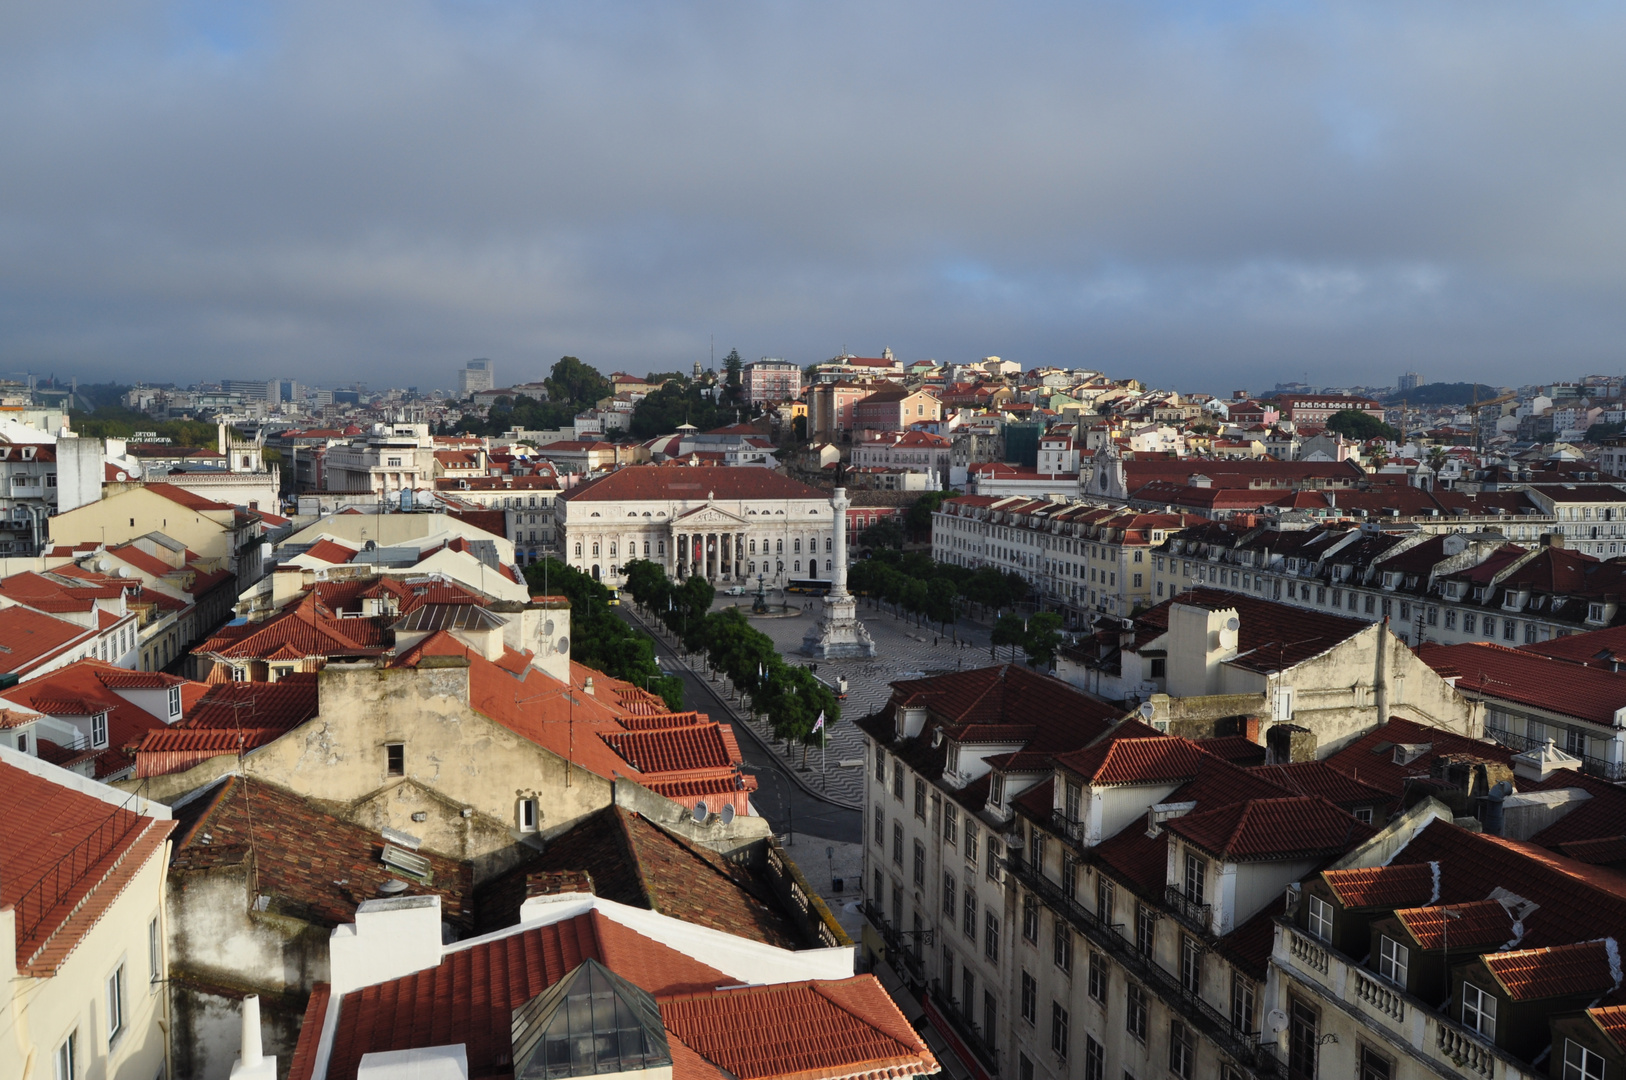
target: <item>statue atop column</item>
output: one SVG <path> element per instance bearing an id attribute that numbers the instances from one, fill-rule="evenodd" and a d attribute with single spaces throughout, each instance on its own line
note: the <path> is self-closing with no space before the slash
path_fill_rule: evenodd
<path id="1" fill-rule="evenodd" d="M 847 593 L 846 528 L 846 511 L 850 504 L 844 486 L 845 468 L 839 461 L 836 466 L 836 485 L 831 500 L 833 515 L 833 572 L 831 590 L 824 599 L 820 621 L 805 634 L 802 653 L 820 659 L 834 659 L 875 656 L 876 647 L 866 628 L 856 615 L 856 601 Z"/>

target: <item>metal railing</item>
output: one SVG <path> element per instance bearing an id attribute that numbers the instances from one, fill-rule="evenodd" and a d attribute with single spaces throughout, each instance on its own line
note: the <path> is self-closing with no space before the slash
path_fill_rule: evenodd
<path id="1" fill-rule="evenodd" d="M 865 899 L 863 910 L 871 923 L 881 935 L 887 947 L 888 959 L 900 961 L 905 969 L 904 973 L 914 984 L 923 985 L 926 981 L 922 958 L 919 952 L 919 937 L 912 942 L 906 940 L 906 935 L 886 919 L 880 904 L 872 899 Z"/>
<path id="2" fill-rule="evenodd" d="M 998 1062 L 995 1048 L 985 1036 L 982 1027 L 977 1024 L 971 1016 L 969 1003 L 964 1006 L 944 989 L 940 979 L 932 979 L 931 992 L 933 1002 L 941 1013 L 955 1025 L 956 1032 L 978 1057 L 991 1075 L 997 1073 Z"/>
<path id="3" fill-rule="evenodd" d="M 1626 779 L 1626 764 L 1565 750 L 1582 761 L 1582 772 L 1612 781 Z M 1519 752 L 1546 746 L 1546 737 L 1536 738 L 1512 733 L 1504 728 L 1487 724 L 1485 735 Z"/>
<path id="4" fill-rule="evenodd" d="M 1076 845 L 1082 845 L 1084 841 L 1084 822 L 1070 818 L 1063 812 L 1059 810 L 1053 810 L 1051 816 L 1051 825 L 1054 830 L 1068 841 Z"/>
<path id="5" fill-rule="evenodd" d="M 1258 1033 L 1239 1031 L 1224 1013 L 1182 984 L 1176 973 L 1167 970 L 1134 948 L 1134 943 L 1077 902 L 1065 896 L 1059 886 L 1034 871 L 1032 865 L 1016 858 L 1007 861 L 1010 871 L 1056 913 L 1065 918 L 1100 949 L 1182 1015 L 1198 1031 L 1250 1075 L 1271 1080 L 1286 1077 L 1284 1064 L 1275 1056 L 1274 1049 L 1261 1044 Z"/>
<path id="6" fill-rule="evenodd" d="M 95 829 L 60 858 L 16 900 L 16 936 L 19 941 L 29 939 L 58 905 L 128 836 L 142 827 L 144 818 L 121 807 L 101 822 Z"/>
<path id="7" fill-rule="evenodd" d="M 1177 918 L 1189 928 L 1201 934 L 1212 936 L 1212 905 L 1187 897 L 1181 887 L 1176 885 L 1167 885 L 1165 889 L 1165 900 Z"/>

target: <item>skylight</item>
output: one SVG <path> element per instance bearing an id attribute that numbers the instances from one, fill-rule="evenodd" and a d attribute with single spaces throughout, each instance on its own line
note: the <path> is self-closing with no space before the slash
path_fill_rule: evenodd
<path id="1" fill-rule="evenodd" d="M 671 1066 L 672 1060 L 659 1008 L 650 994 L 589 958 L 553 986 L 512 1012 L 512 1037 L 515 1080 L 544 1080 L 620 1073 Z"/>

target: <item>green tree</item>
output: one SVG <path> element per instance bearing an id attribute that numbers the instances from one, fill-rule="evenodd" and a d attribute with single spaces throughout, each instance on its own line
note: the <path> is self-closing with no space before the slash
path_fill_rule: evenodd
<path id="1" fill-rule="evenodd" d="M 691 384 L 680 384 L 675 381 L 648 395 L 635 406 L 630 425 L 633 436 L 642 439 L 675 432 L 680 425 L 688 423 L 703 431 L 731 422 L 734 418 L 733 411 L 702 392 L 702 388 Z"/>
<path id="2" fill-rule="evenodd" d="M 904 541 L 904 531 L 895 518 L 889 516 L 878 519 L 874 524 L 867 527 L 858 534 L 857 543 L 861 546 L 874 549 L 883 548 L 901 549 Z"/>
<path id="3" fill-rule="evenodd" d="M 1399 439 L 1399 433 L 1380 419 L 1360 410 L 1346 409 L 1333 414 L 1326 423 L 1327 430 L 1339 433 L 1357 441 L 1365 441 L 1376 438 Z"/>
<path id="4" fill-rule="evenodd" d="M 545 380 L 550 400 L 559 403 L 569 403 L 584 407 L 592 405 L 611 393 L 611 383 L 595 369 L 573 356 L 565 356 L 553 365 L 549 377 Z"/>
<path id="5" fill-rule="evenodd" d="M 1061 643 L 1061 629 L 1063 622 L 1061 616 L 1053 612 L 1038 612 L 1028 620 L 1023 645 L 1030 666 L 1047 669 L 1052 666 Z"/>
<path id="6" fill-rule="evenodd" d="M 792 418 L 792 431 L 795 442 L 804 443 L 807 441 L 807 417 L 804 415 L 798 415 Z"/>
<path id="7" fill-rule="evenodd" d="M 665 676 L 654 659 L 654 641 L 615 615 L 609 605 L 609 592 L 604 586 L 587 575 L 551 558 L 533 563 L 525 569 L 527 582 L 535 594 L 563 595 L 571 601 L 571 659 L 661 696 L 670 710 L 680 711 L 683 704 L 683 684 L 679 678 Z"/>
<path id="8" fill-rule="evenodd" d="M 997 646 L 1010 646 L 1012 659 L 1014 660 L 1016 647 L 1025 645 L 1027 640 L 1026 626 L 1024 620 L 1012 613 L 1000 615 L 991 631 L 991 656 Z"/>
<path id="9" fill-rule="evenodd" d="M 738 405 L 741 399 L 742 385 L 742 375 L 743 361 L 736 349 L 731 349 L 724 361 L 725 376 L 723 393 L 725 401 L 731 405 Z"/>
<path id="10" fill-rule="evenodd" d="M 1449 456 L 1445 446 L 1435 445 L 1429 449 L 1426 455 L 1426 461 L 1429 467 L 1437 473 L 1445 464 Z"/>

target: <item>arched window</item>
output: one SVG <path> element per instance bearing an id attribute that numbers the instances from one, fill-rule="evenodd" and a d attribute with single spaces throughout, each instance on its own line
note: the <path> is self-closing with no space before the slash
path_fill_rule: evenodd
<path id="1" fill-rule="evenodd" d="M 826 537 L 825 542 L 825 549 L 827 553 L 832 551 L 833 538 L 829 537 Z"/>
<path id="2" fill-rule="evenodd" d="M 784 553 L 784 544 L 783 539 L 776 540 L 776 551 L 779 555 Z"/>
<path id="3" fill-rule="evenodd" d="M 800 538 L 795 538 L 793 541 L 793 549 L 795 553 L 800 553 L 802 549 L 802 543 Z M 799 561 L 798 563 L 798 569 L 799 567 Z"/>
<path id="4" fill-rule="evenodd" d="M 592 554 L 594 557 L 598 557 L 600 553 L 600 545 L 596 541 L 592 546 Z"/>
<path id="5" fill-rule="evenodd" d="M 583 550 L 581 542 L 576 542 L 574 546 L 574 555 L 578 558 L 582 556 Z"/>
<path id="6" fill-rule="evenodd" d="M 801 569 L 801 561 L 798 559 L 794 561 L 794 572 L 800 573 Z"/>
<path id="7" fill-rule="evenodd" d="M 832 570 L 832 561 L 827 559 L 825 567 L 826 571 L 829 572 Z"/>
<path id="8" fill-rule="evenodd" d="M 611 542 L 609 545 L 609 555 L 614 558 L 617 554 L 617 548 L 618 546 L 616 542 Z"/>

